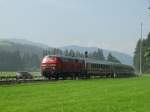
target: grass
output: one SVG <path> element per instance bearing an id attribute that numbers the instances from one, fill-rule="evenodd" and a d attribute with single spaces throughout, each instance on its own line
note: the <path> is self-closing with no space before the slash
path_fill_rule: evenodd
<path id="1" fill-rule="evenodd" d="M 28 84 L 22 84 L 6 86 L 1 86 L 0 89 L 0 112 L 149 112 L 150 110 L 150 77 L 148 76 L 145 76 L 141 77 L 128 78 L 108 79 L 102 79 L 80 80 L 75 80 L 71 81 L 71 80 L 52 82 L 48 83 Z"/>

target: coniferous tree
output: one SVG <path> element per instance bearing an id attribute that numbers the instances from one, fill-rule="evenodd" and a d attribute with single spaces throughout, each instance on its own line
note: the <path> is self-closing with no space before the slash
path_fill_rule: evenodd
<path id="1" fill-rule="evenodd" d="M 111 62 L 120 63 L 121 63 L 116 57 L 112 56 L 112 54 L 110 52 L 107 57 L 107 61 Z"/>
<path id="2" fill-rule="evenodd" d="M 104 61 L 105 59 L 103 52 L 103 50 L 98 48 L 97 53 L 97 55 L 98 59 Z"/>
<path id="3" fill-rule="evenodd" d="M 69 56 L 74 57 L 75 57 L 75 52 L 71 49 L 69 52 Z"/>
<path id="4" fill-rule="evenodd" d="M 69 56 L 69 51 L 66 49 L 63 54 L 66 56 Z"/>
<path id="5" fill-rule="evenodd" d="M 147 38 L 142 40 L 139 40 L 137 43 L 136 48 L 134 54 L 134 65 L 137 71 L 139 72 L 140 66 L 140 51 L 141 53 L 142 61 L 141 65 L 142 63 L 142 72 L 150 72 L 150 64 L 148 60 L 150 56 L 149 57 L 150 51 L 148 50 L 150 46 L 150 33 L 149 33 Z M 142 52 L 140 50 L 141 48 Z M 141 46 L 142 44 L 142 48 Z"/>

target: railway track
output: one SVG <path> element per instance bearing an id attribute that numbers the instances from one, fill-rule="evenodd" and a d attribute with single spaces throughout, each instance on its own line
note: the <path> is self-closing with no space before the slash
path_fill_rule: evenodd
<path id="1" fill-rule="evenodd" d="M 31 83 L 42 82 L 46 82 L 47 80 L 47 82 L 50 80 L 43 78 L 45 77 L 39 76 L 37 76 L 32 79 L 16 79 L 16 77 L 15 76 L 12 76 L 8 77 L 0 77 L 0 85 L 4 85 L 13 84 L 26 83 Z"/>

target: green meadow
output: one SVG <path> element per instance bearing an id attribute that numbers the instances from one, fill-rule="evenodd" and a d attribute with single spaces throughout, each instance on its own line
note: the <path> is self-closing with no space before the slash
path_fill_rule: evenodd
<path id="1" fill-rule="evenodd" d="M 38 83 L 22 84 L 6 85 L 0 86 L 0 112 L 150 112 L 150 76 L 145 75 L 140 77 L 124 78 L 118 78 L 114 79 L 108 78 L 95 79 L 85 80 L 72 80 L 58 81 Z"/>

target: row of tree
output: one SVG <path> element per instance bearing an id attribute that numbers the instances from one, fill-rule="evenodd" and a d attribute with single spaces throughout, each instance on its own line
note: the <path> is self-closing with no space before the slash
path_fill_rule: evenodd
<path id="1" fill-rule="evenodd" d="M 70 50 L 63 50 L 65 51 L 55 48 L 50 48 L 52 49 L 43 50 L 43 57 L 39 57 L 42 55 L 33 54 L 29 53 L 23 53 L 19 51 L 8 52 L 4 51 L 0 51 L 0 71 L 31 71 L 36 71 L 40 69 L 40 63 L 42 59 L 45 55 L 63 55 L 67 56 L 78 57 L 85 58 L 85 54 L 78 51 Z M 120 63 L 121 62 L 110 53 L 109 54 L 106 60 L 101 49 L 97 49 L 99 50 L 92 52 L 88 54 L 88 58 L 91 58 L 104 61 L 107 61 Z"/>
<path id="2" fill-rule="evenodd" d="M 76 57 L 85 58 L 85 54 L 87 53 L 87 58 L 88 57 L 89 58 L 100 60 L 103 61 L 107 61 L 112 62 L 121 63 L 119 60 L 110 53 L 108 54 L 107 58 L 104 57 L 103 50 L 98 48 L 98 50 L 93 52 L 88 53 L 87 52 L 86 50 L 86 53 L 78 52 L 80 51 L 75 51 L 71 49 L 72 50 L 67 50 L 67 49 L 63 51 L 57 48 L 52 48 L 54 49 L 50 48 L 52 49 L 47 49 L 43 51 L 43 56 L 48 55 L 63 55 L 67 56 Z"/>
<path id="3" fill-rule="evenodd" d="M 0 53 L 0 71 L 19 71 L 23 70 L 34 71 L 39 69 L 40 59 L 37 55 L 33 54 L 31 54 L 29 55 L 28 53 L 23 55 L 24 56 L 21 56 L 19 51 L 12 52 L 8 52 L 2 51 Z"/>
<path id="4" fill-rule="evenodd" d="M 142 66 L 142 72 L 149 73 L 150 73 L 150 33 L 149 33 L 146 39 L 141 39 L 143 40 L 140 39 L 138 40 L 134 54 L 134 65 L 138 73 L 140 69 L 140 56 L 141 54 L 141 58 L 142 62 L 141 60 L 142 64 L 141 62 Z"/>

